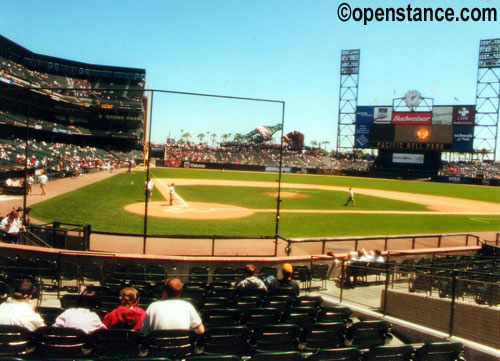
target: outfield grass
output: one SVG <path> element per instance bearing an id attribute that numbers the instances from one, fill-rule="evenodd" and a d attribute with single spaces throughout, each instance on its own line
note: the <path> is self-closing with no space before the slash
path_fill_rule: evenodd
<path id="1" fill-rule="evenodd" d="M 437 233 L 487 231 L 497 231 L 500 227 L 500 216 L 414 215 L 364 214 L 310 214 L 281 212 L 278 232 L 285 237 L 311 237 Z M 93 230 L 129 233 L 142 233 L 144 225 L 143 217 L 127 212 L 122 208 L 127 204 L 144 201 L 144 172 L 136 172 L 129 174 L 119 174 L 100 182 L 34 205 L 31 214 L 34 218 L 49 222 L 56 220 L 69 223 L 91 224 Z M 282 182 L 345 186 L 361 188 L 385 189 L 426 194 L 437 194 L 464 198 L 500 202 L 500 189 L 492 187 L 459 185 L 327 176 L 286 175 L 282 177 Z M 226 220 L 184 220 L 152 217 L 148 217 L 148 234 L 156 234 L 258 236 L 271 236 L 275 233 L 276 217 L 274 213 L 257 213 L 249 217 Z M 276 188 L 227 187 L 217 186 L 179 186 L 175 190 L 186 201 L 225 203 L 256 209 L 276 209 L 276 198 L 263 195 L 264 192 L 275 192 Z M 258 181 L 273 181 L 277 179 L 277 174 L 245 172 L 212 171 L 177 169 L 156 169 L 151 170 L 151 177 L 165 178 L 167 183 L 178 178 L 192 178 Z M 318 190 L 299 190 L 310 196 L 306 198 L 283 198 L 281 209 L 347 209 L 343 206 L 347 193 Z M 424 206 L 356 194 L 357 210 L 425 210 Z M 152 201 L 164 201 L 161 193 L 155 190 Z M 282 191 L 300 191 L 283 188 Z"/>
<path id="2" fill-rule="evenodd" d="M 235 187 L 217 186 L 176 186 L 176 193 L 180 195 L 185 201 L 216 203 L 227 203 L 251 209 L 272 209 L 276 208 L 276 196 L 272 196 L 264 195 L 264 193 L 276 193 L 276 188 Z M 281 209 L 287 209 L 341 210 L 345 210 L 344 205 L 347 193 L 321 190 L 282 188 L 281 192 L 290 192 L 302 194 L 307 198 L 282 198 Z M 356 197 L 357 206 L 356 210 L 383 210 L 406 211 L 424 211 L 428 210 L 426 206 L 407 202 L 403 202 L 357 194 Z"/>

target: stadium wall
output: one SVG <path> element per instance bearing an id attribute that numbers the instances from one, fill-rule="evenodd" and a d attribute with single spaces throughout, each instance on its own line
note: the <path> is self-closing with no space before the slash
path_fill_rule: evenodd
<path id="1" fill-rule="evenodd" d="M 333 169 L 311 168 L 287 167 L 283 167 L 281 172 L 286 173 L 320 174 L 339 175 L 357 177 L 380 178 L 413 180 L 424 179 L 429 179 L 434 182 L 466 184 L 477 185 L 500 186 L 500 179 L 493 179 L 473 178 L 461 176 L 440 176 L 423 171 L 423 172 L 411 170 L 372 170 L 368 171 L 348 170 L 343 170 L 338 174 L 334 174 Z M 226 170 L 247 171 L 270 172 L 278 172 L 278 166 L 267 166 L 236 164 L 206 163 L 198 162 L 181 162 L 180 167 L 183 168 L 207 169 Z M 157 159 L 155 163 L 156 167 L 166 167 L 165 162 L 161 159 Z"/>
<path id="2" fill-rule="evenodd" d="M 393 317 L 415 323 L 443 332 L 447 333 L 449 330 L 452 302 L 448 299 L 441 299 L 388 290 L 387 294 L 386 307 L 386 314 Z M 500 309 L 492 307 L 456 302 L 454 306 L 453 315 L 453 335 L 470 340 L 499 349 L 500 345 Z M 382 305 L 384 302 L 384 292 L 382 292 Z"/>

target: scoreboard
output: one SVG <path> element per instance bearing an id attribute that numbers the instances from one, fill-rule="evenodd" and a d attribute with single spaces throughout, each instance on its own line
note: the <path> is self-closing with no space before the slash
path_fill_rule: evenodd
<path id="1" fill-rule="evenodd" d="M 354 148 L 380 149 L 408 151 L 437 151 L 460 152 L 473 152 L 475 105 L 454 105 L 452 106 L 433 106 L 431 111 L 394 111 L 393 106 L 358 106 L 356 110 Z"/>

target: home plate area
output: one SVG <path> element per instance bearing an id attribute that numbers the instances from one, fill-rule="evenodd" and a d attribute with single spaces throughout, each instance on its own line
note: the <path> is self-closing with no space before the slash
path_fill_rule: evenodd
<path id="1" fill-rule="evenodd" d="M 252 215 L 254 211 L 246 208 L 224 204 L 213 203 L 195 202 L 184 203 L 175 199 L 173 204 L 171 207 L 166 201 L 158 202 L 148 202 L 148 216 L 168 218 L 205 220 L 240 218 Z M 145 209 L 143 201 L 125 206 L 125 210 L 138 214 L 144 214 Z"/>

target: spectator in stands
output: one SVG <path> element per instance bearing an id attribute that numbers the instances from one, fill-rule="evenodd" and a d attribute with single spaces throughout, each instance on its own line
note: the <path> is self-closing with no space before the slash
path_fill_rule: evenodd
<path id="1" fill-rule="evenodd" d="M 368 262 L 368 255 L 365 249 L 363 247 L 363 249 L 356 251 L 358 252 L 351 253 L 350 258 L 349 256 L 348 264 L 351 264 L 357 262 Z"/>
<path id="2" fill-rule="evenodd" d="M 0 230 L 2 234 L 2 238 L 4 238 L 6 242 L 17 244 L 19 241 L 19 232 L 24 231 L 26 227 L 24 227 L 17 211 L 14 208 L 0 223 Z"/>
<path id="3" fill-rule="evenodd" d="M 385 261 L 383 257 L 382 256 L 382 252 L 379 250 L 377 249 L 373 251 L 370 251 L 366 258 L 367 258 L 368 262 L 373 263 L 384 263 Z"/>
<path id="4" fill-rule="evenodd" d="M 146 313 L 142 308 L 138 306 L 139 300 L 139 293 L 135 288 L 129 287 L 121 290 L 120 293 L 120 298 L 121 302 L 120 306 L 113 310 L 104 317 L 104 325 L 108 328 L 128 329 L 139 330 Z"/>
<path id="5" fill-rule="evenodd" d="M 24 279 L 26 280 L 21 280 L 15 285 L 9 298 L 5 302 L 0 305 L 0 324 L 7 325 L 16 325 L 24 327 L 31 331 L 43 326 L 45 326 L 44 321 L 40 315 L 34 311 L 35 305 L 31 305 L 31 299 L 36 293 L 36 288 L 30 280 Z"/>
<path id="6" fill-rule="evenodd" d="M 79 296 L 76 307 L 68 309 L 58 316 L 53 325 L 55 327 L 67 327 L 80 329 L 86 333 L 89 334 L 99 329 L 106 328 L 98 315 L 94 310 L 98 304 L 98 300 L 95 293 L 90 292 Z"/>
<path id="7" fill-rule="evenodd" d="M 154 302 L 147 308 L 146 315 L 140 329 L 142 333 L 147 335 L 150 331 L 157 330 L 182 329 L 185 330 L 193 329 L 197 334 L 201 334 L 205 332 L 205 328 L 198 313 L 192 304 L 185 300 L 180 299 L 183 287 L 182 282 L 176 278 L 168 278 L 165 282 L 163 289 L 162 300 Z"/>
<path id="8" fill-rule="evenodd" d="M 369 261 L 369 256 L 364 248 L 356 252 L 351 253 L 349 257 L 347 262 L 347 266 L 345 270 L 345 285 L 349 287 L 353 287 L 356 285 L 358 276 L 363 273 Z"/>
<path id="9" fill-rule="evenodd" d="M 241 291 L 247 289 L 262 289 L 267 290 L 267 288 L 263 281 L 259 278 L 255 276 L 256 270 L 256 266 L 249 264 L 244 267 L 244 279 L 238 283 L 236 287 L 237 291 Z"/>
<path id="10" fill-rule="evenodd" d="M 293 269 L 292 265 L 289 263 L 285 263 L 282 267 L 282 279 L 277 279 L 272 276 L 271 275 L 268 279 L 269 284 L 268 289 L 271 294 L 276 290 L 280 288 L 293 288 L 295 292 L 295 296 L 298 296 L 300 293 L 300 287 L 298 282 L 292 279 Z"/>

